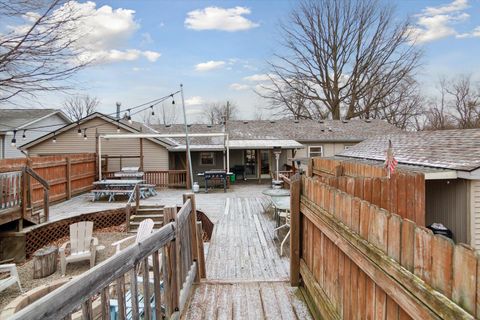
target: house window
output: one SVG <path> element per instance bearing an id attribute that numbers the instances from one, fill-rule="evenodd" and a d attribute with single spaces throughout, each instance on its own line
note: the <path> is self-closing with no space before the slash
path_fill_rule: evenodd
<path id="1" fill-rule="evenodd" d="M 323 155 L 323 147 L 321 146 L 309 146 L 308 149 L 308 157 L 322 157 Z"/>
<path id="2" fill-rule="evenodd" d="M 215 163 L 214 152 L 201 152 L 200 155 L 200 165 L 214 165 Z"/>

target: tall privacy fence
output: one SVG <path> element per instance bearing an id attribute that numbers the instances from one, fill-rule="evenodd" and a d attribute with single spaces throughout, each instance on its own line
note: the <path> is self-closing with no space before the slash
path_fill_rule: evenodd
<path id="1" fill-rule="evenodd" d="M 309 176 L 294 176 L 291 180 L 292 203 L 291 278 L 292 285 L 302 284 L 323 318 L 330 319 L 470 319 L 480 318 L 480 262 L 473 249 L 463 244 L 455 245 L 451 240 L 440 235 L 434 235 L 420 223 L 411 220 L 425 221 L 420 215 L 407 213 L 403 216 L 382 207 L 393 209 L 392 200 L 396 199 L 396 209 L 401 202 L 408 208 L 413 208 L 409 203 L 414 199 L 424 199 L 424 189 L 419 185 L 415 185 L 414 194 L 402 196 L 391 192 L 393 182 L 385 182 L 390 193 L 389 201 L 378 202 L 382 187 L 371 193 L 356 193 L 356 182 L 380 177 L 382 168 L 365 165 L 346 164 L 334 160 L 316 159 L 310 165 Z M 407 188 L 410 177 L 399 178 L 397 174 L 395 183 L 396 193 Z M 421 174 L 414 174 L 411 181 L 422 181 Z M 335 170 L 343 170 L 341 174 L 331 175 Z"/>

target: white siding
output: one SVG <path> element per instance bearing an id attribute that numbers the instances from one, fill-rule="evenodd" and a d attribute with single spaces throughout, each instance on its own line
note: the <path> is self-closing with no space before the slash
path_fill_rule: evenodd
<path id="1" fill-rule="evenodd" d="M 29 154 L 43 155 L 52 154 L 85 153 L 96 153 L 96 144 L 95 139 L 96 131 L 100 134 L 113 134 L 117 133 L 117 126 L 99 118 L 95 118 L 82 124 L 81 127 L 86 127 L 99 126 L 96 128 L 87 129 L 87 141 L 83 137 L 83 128 L 82 135 L 78 136 L 76 127 L 57 135 L 57 142 L 53 144 L 52 139 L 48 139 L 28 149 Z M 117 156 L 140 156 L 140 144 L 139 139 L 102 139 L 101 147 L 102 155 Z M 165 147 L 148 140 L 144 138 L 144 170 L 168 170 L 168 152 Z M 120 169 L 118 159 L 110 159 L 108 171 L 115 171 Z M 139 157 L 132 159 L 123 159 L 122 166 L 135 165 L 139 165 Z M 131 133 L 131 132 L 121 129 L 120 133 Z"/>
<path id="2" fill-rule="evenodd" d="M 25 128 L 26 130 L 26 139 L 22 140 L 23 130 L 24 129 L 18 130 L 16 134 L 17 146 L 20 146 L 36 139 L 46 134 L 46 131 L 53 131 L 52 129 L 60 128 L 68 123 L 61 117 L 57 114 L 53 115 L 34 123 L 30 126 Z M 24 157 L 24 154 L 16 147 L 11 147 L 11 140 L 13 137 L 13 132 L 9 132 L 5 139 L 5 158 L 11 158 Z M 42 132 L 36 131 L 29 131 L 28 128 L 42 127 L 45 126 L 55 126 L 51 128 L 46 128 L 38 129 Z"/>
<path id="3" fill-rule="evenodd" d="M 331 157 L 344 151 L 345 150 L 345 146 L 350 146 L 356 144 L 354 143 L 349 143 L 345 142 L 345 143 L 322 142 L 316 142 L 318 143 L 313 142 L 309 143 L 301 143 L 306 147 L 298 150 L 295 157 L 298 158 L 304 158 L 308 157 L 308 147 L 311 146 L 322 146 L 323 148 L 323 156 L 326 157 Z"/>
<path id="4" fill-rule="evenodd" d="M 470 217 L 471 221 L 470 225 L 471 229 L 471 244 L 475 249 L 480 250 L 480 180 L 470 180 Z"/>

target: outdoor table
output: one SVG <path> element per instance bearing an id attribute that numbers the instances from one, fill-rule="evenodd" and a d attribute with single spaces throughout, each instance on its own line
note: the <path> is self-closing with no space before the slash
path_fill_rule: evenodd
<path id="1" fill-rule="evenodd" d="M 271 197 L 273 208 L 274 206 L 274 217 L 276 222 L 276 226 L 278 227 L 280 222 L 280 217 L 278 213 L 279 210 L 290 210 L 290 190 L 286 189 L 274 189 L 270 188 L 262 191 L 262 195 L 263 194 Z"/>
<path id="2" fill-rule="evenodd" d="M 116 199 L 114 194 L 123 192 L 129 196 L 131 200 L 134 196 L 135 186 L 140 183 L 144 182 L 144 180 L 132 180 L 134 179 L 126 180 L 122 180 L 106 179 L 104 180 L 97 181 L 93 183 L 96 186 L 100 186 L 101 190 L 94 190 L 94 196 L 93 201 L 98 200 L 99 197 L 104 194 L 109 196 L 109 202 Z"/>
<path id="3" fill-rule="evenodd" d="M 290 196 L 290 190 L 286 189 L 274 189 L 270 188 L 262 191 L 262 194 L 272 197 L 281 197 Z"/>
<path id="4" fill-rule="evenodd" d="M 126 171 L 122 171 L 118 172 L 115 172 L 114 175 L 115 177 L 123 179 L 126 178 L 139 178 L 137 179 L 143 178 L 144 174 L 144 172 L 136 171 L 138 172 Z"/>

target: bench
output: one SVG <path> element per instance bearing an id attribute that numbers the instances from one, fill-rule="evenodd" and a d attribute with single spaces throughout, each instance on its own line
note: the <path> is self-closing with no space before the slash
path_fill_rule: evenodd
<path id="1" fill-rule="evenodd" d="M 139 187 L 140 193 L 140 197 L 143 199 L 148 198 L 146 197 L 157 195 L 157 192 L 155 188 L 157 186 L 154 184 L 140 184 Z"/>
<path id="2" fill-rule="evenodd" d="M 95 201 L 100 199 L 100 197 L 105 196 L 109 196 L 109 202 L 115 200 L 115 195 L 123 195 L 132 196 L 133 190 L 114 190 L 105 189 L 103 190 L 92 190 L 93 197 L 92 201 Z"/>

